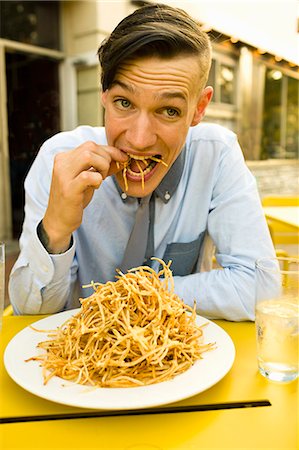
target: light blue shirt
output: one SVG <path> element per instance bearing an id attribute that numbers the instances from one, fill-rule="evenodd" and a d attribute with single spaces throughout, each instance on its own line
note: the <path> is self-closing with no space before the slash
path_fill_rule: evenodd
<path id="1" fill-rule="evenodd" d="M 230 320 L 253 320 L 255 301 L 255 260 L 261 257 L 274 256 L 274 251 L 257 190 L 255 180 L 246 165 L 235 134 L 219 125 L 200 124 L 189 129 L 184 149 L 180 158 L 183 163 L 178 184 L 173 182 L 175 171 L 163 180 L 156 192 L 155 200 L 154 243 L 154 256 L 166 260 L 172 259 L 176 293 L 190 306 L 196 301 L 198 313 L 208 318 L 222 318 Z M 49 255 L 38 238 L 37 227 L 44 215 L 48 201 L 54 157 L 58 152 L 70 150 L 89 140 L 106 145 L 105 129 L 82 126 L 70 132 L 59 133 L 44 143 L 26 178 L 25 185 L 26 198 L 25 217 L 20 243 L 20 255 L 11 273 L 9 287 L 10 299 L 17 314 L 35 314 L 52 313 L 79 306 L 79 297 L 90 296 L 91 290 L 81 287 L 93 281 L 105 282 L 115 278 L 115 269 L 120 265 L 133 225 L 138 203 L 137 199 L 122 195 L 112 177 L 108 177 L 94 194 L 92 201 L 85 209 L 82 223 L 73 236 L 73 244 L 67 252 L 57 255 Z M 214 247 L 218 263 L 222 268 L 210 270 L 211 252 Z"/>

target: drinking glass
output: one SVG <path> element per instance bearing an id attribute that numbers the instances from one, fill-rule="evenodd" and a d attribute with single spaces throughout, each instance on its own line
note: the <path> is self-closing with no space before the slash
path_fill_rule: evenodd
<path id="1" fill-rule="evenodd" d="M 298 311 L 299 307 L 298 303 L 299 295 L 298 289 L 299 269 L 299 259 L 295 258 L 284 258 L 265 258 L 261 259 L 256 262 L 256 334 L 258 367 L 261 374 L 269 380 L 281 382 L 288 382 L 298 378 Z"/>
<path id="2" fill-rule="evenodd" d="M 5 244 L 2 242 L 0 242 L 0 331 L 2 327 L 2 320 L 4 307 L 5 297 Z"/>

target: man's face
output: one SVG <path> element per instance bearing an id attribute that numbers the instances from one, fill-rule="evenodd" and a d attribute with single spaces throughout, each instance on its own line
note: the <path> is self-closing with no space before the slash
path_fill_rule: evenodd
<path id="1" fill-rule="evenodd" d="M 121 188 L 129 195 L 142 198 L 150 193 L 157 187 L 180 153 L 183 147 L 189 127 L 199 123 L 212 96 L 212 88 L 207 88 L 200 92 L 200 70 L 197 58 L 190 56 L 163 60 L 155 57 L 138 59 L 122 64 L 117 71 L 113 85 L 102 94 L 102 99 L 105 110 L 105 125 L 108 144 L 120 149 L 129 155 L 129 165 L 125 170 L 121 169 L 116 175 L 117 180 Z M 156 162 L 160 159 L 164 162 Z"/>

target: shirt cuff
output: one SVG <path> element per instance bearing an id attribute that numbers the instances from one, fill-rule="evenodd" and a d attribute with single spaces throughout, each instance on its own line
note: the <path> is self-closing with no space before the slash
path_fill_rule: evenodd
<path id="1" fill-rule="evenodd" d="M 75 254 L 75 247 L 76 245 L 74 237 L 71 246 L 65 253 L 52 255 L 48 253 L 39 239 L 36 228 L 34 232 L 27 248 L 27 256 L 30 268 L 40 282 L 42 287 L 55 282 L 67 275 L 71 267 Z"/>
<path id="2" fill-rule="evenodd" d="M 50 254 L 51 259 L 54 267 L 54 272 L 52 280 L 52 282 L 55 282 L 67 275 L 72 265 L 75 255 L 75 240 L 76 239 L 72 238 L 72 243 L 68 250 L 64 253 L 60 254 Z"/>

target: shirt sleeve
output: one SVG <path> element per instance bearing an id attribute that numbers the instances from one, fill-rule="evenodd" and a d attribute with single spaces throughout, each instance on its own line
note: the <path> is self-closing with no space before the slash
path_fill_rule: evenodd
<path id="1" fill-rule="evenodd" d="M 275 253 L 261 204 L 254 177 L 246 166 L 241 150 L 236 139 L 231 145 L 223 149 L 215 179 L 211 204 L 207 224 L 207 231 L 216 247 L 216 260 L 222 268 L 181 277 L 174 277 L 176 293 L 191 307 L 196 300 L 197 312 L 205 317 L 215 319 L 219 318 L 236 321 L 247 320 L 254 320 L 255 314 L 255 292 L 256 288 L 255 275 L 255 261 L 260 258 L 268 256 L 273 257 Z"/>
<path id="2" fill-rule="evenodd" d="M 16 314 L 40 314 L 53 313 L 63 310 L 71 300 L 76 281 L 77 265 L 75 254 L 76 243 L 74 239 L 71 248 L 65 253 L 58 255 L 49 255 L 39 240 L 37 233 L 37 227 L 45 212 L 47 206 L 53 165 L 53 154 L 46 150 L 46 144 L 41 149 L 28 174 L 25 181 L 25 218 L 20 239 L 20 254 L 11 272 L 9 282 L 9 292 L 10 300 Z"/>

